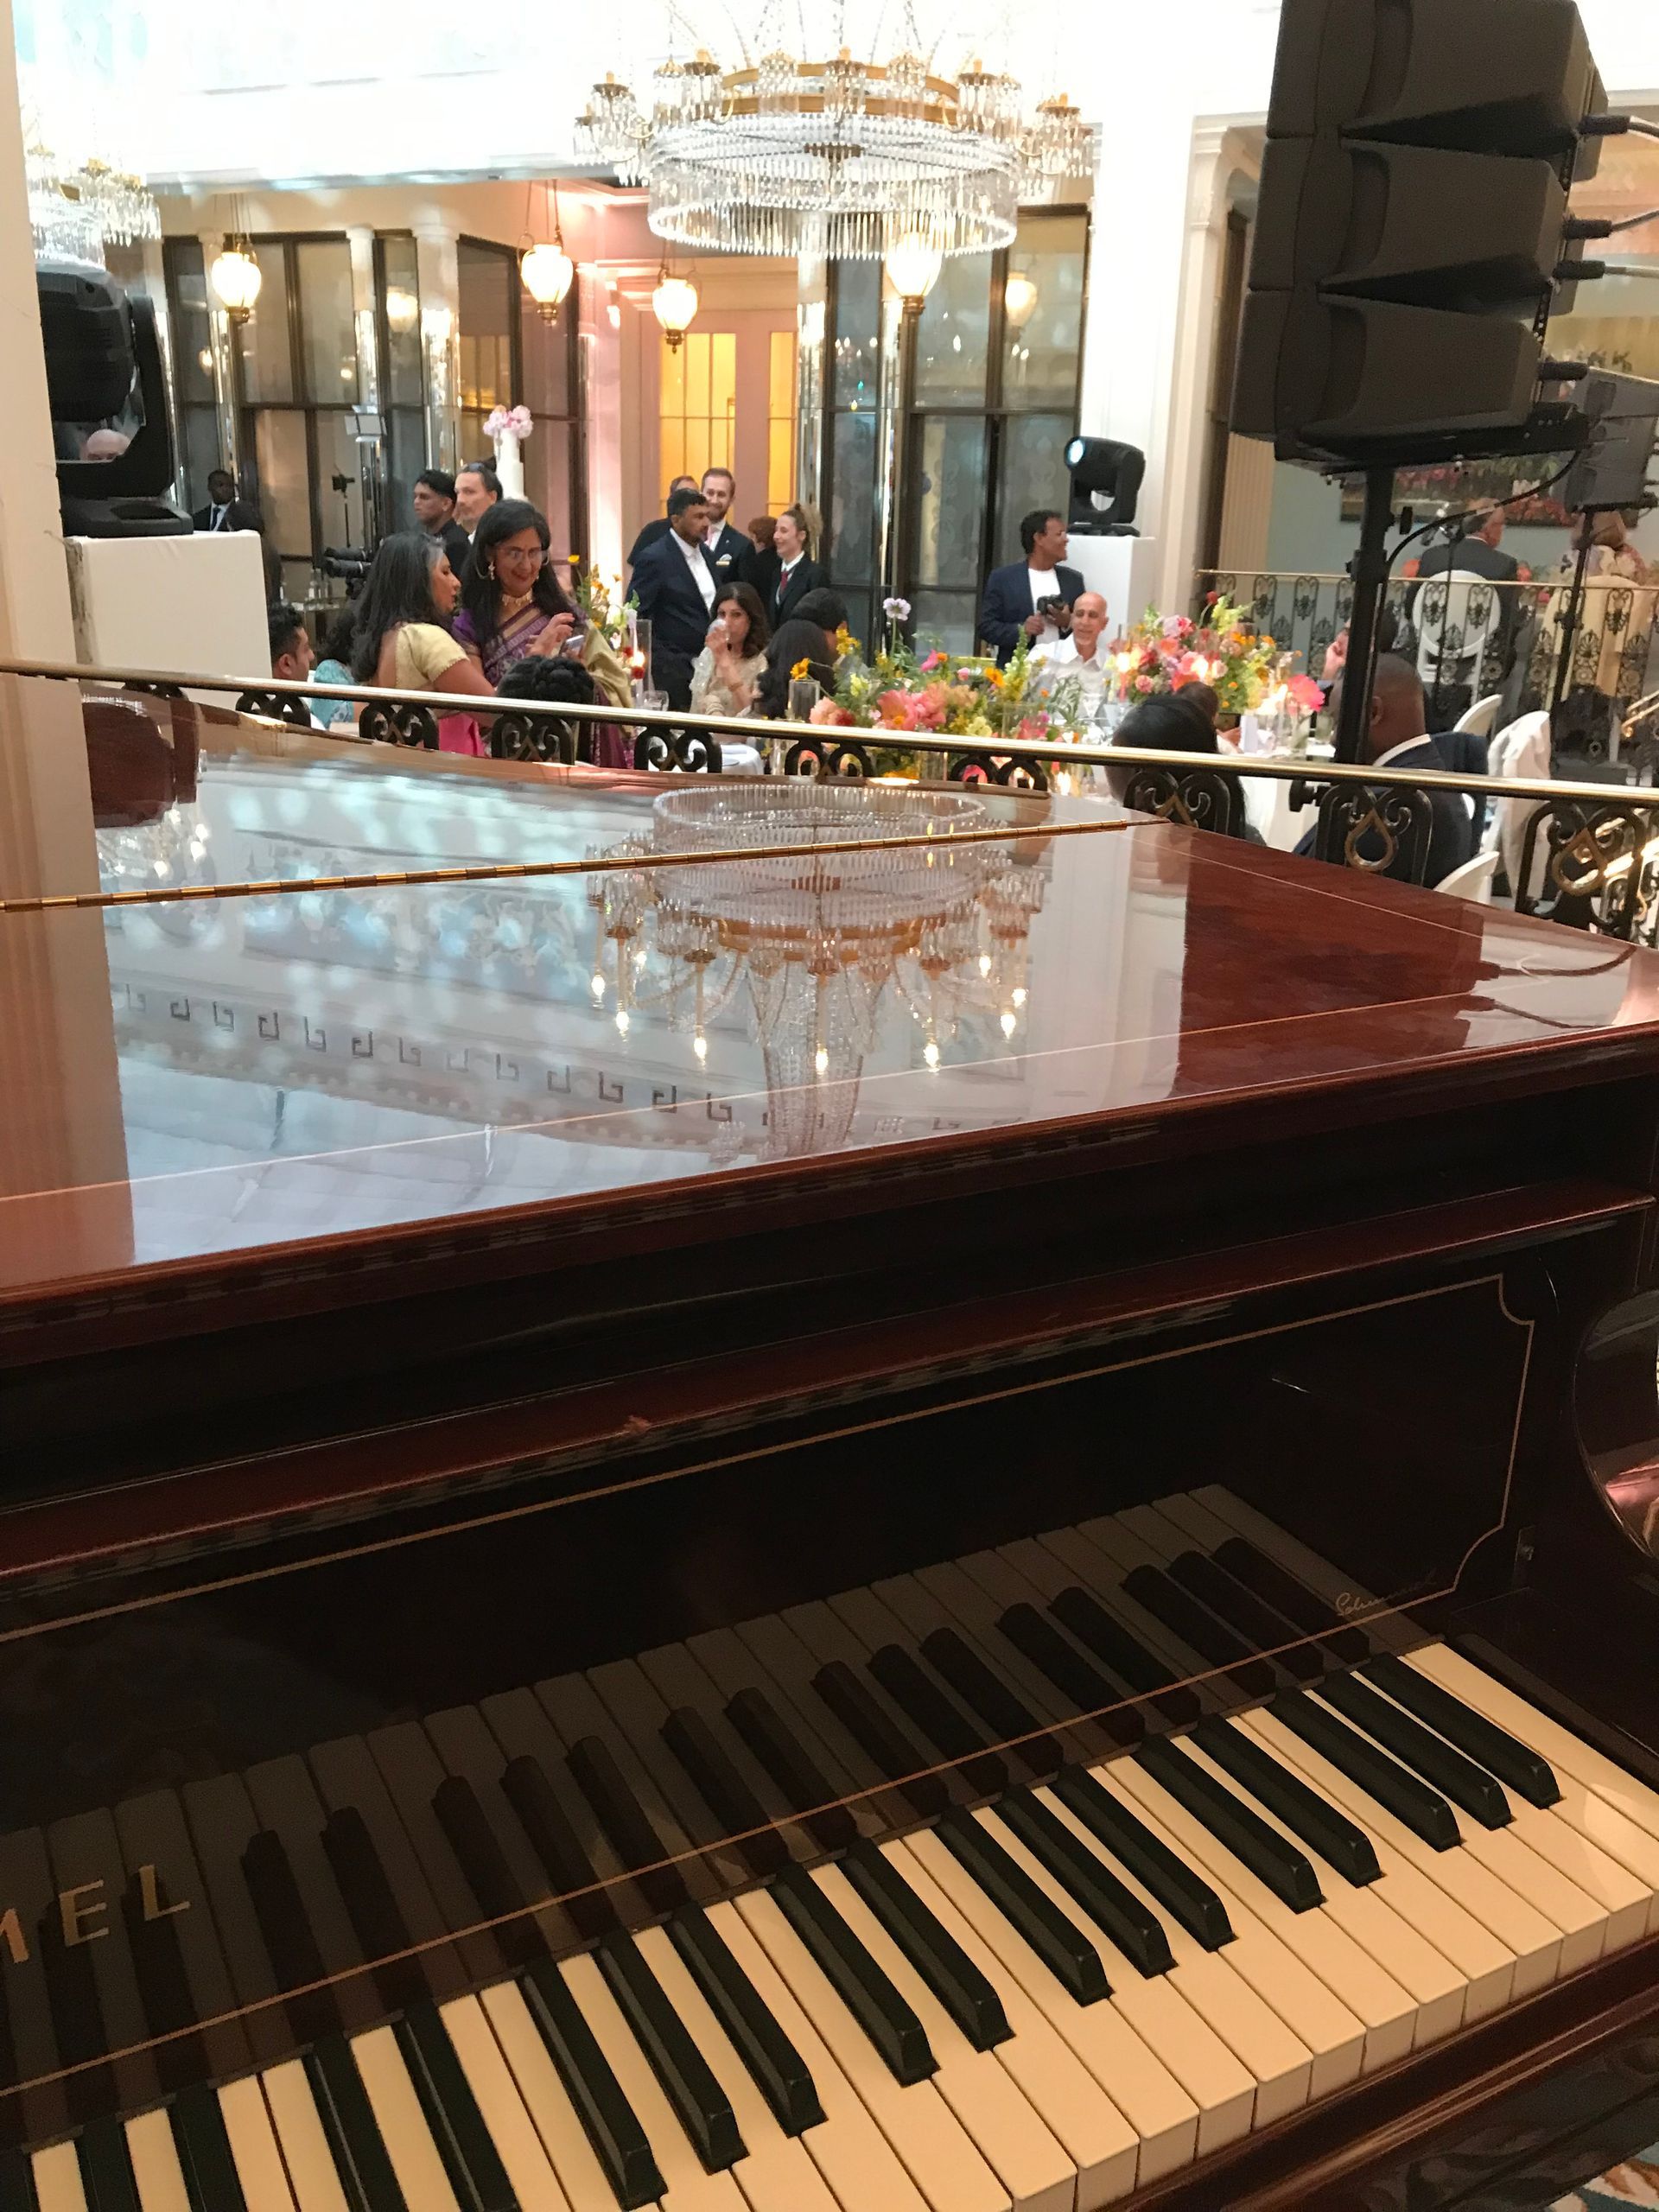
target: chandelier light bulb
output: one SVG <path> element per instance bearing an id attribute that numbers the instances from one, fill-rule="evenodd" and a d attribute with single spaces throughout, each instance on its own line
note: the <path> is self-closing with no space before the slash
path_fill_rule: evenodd
<path id="1" fill-rule="evenodd" d="M 263 273 L 250 247 L 244 243 L 231 242 L 215 258 L 208 273 L 213 291 L 233 324 L 245 322 L 251 315 L 263 285 Z"/>
<path id="2" fill-rule="evenodd" d="M 630 1017 L 626 1008 L 620 1008 L 615 1016 L 615 1027 L 620 1036 L 626 1037 L 630 1026 Z"/>
<path id="3" fill-rule="evenodd" d="M 708 1040 L 705 1034 L 699 1031 L 694 1035 L 693 1045 L 694 1052 L 699 1063 L 706 1062 L 709 1048 Z"/>
<path id="4" fill-rule="evenodd" d="M 575 274 L 574 262 L 556 239 L 553 242 L 533 245 L 521 257 L 520 270 L 524 289 L 535 301 L 543 321 L 550 326 L 556 323 L 560 308 L 570 291 Z"/>
<path id="5" fill-rule="evenodd" d="M 1017 1018 L 1012 1010 L 1004 1011 L 1001 1018 L 1001 1026 L 1003 1035 L 1011 1039 L 1014 1035 L 1017 1024 Z"/>
<path id="6" fill-rule="evenodd" d="M 924 1048 L 924 1060 L 930 1071 L 937 1071 L 940 1064 L 940 1051 L 937 1041 L 930 1036 Z"/>
<path id="7" fill-rule="evenodd" d="M 822 1077 L 827 1074 L 829 1069 L 830 1058 L 827 1048 L 821 1044 L 817 1046 L 814 1058 L 814 1065 L 816 1075 Z"/>
<path id="8" fill-rule="evenodd" d="M 678 351 L 686 330 L 696 315 L 700 300 L 696 287 L 690 280 L 669 275 L 665 268 L 652 296 L 652 306 L 671 351 Z"/>
<path id="9" fill-rule="evenodd" d="M 606 983 L 603 976 L 595 972 L 591 978 L 591 991 L 596 1003 L 602 1003 L 606 992 Z"/>
<path id="10" fill-rule="evenodd" d="M 419 302 L 416 295 L 404 286 L 388 285 L 385 296 L 385 311 L 387 322 L 391 331 L 400 335 L 406 335 L 413 332 L 419 321 Z"/>
<path id="11" fill-rule="evenodd" d="M 1029 276 L 1020 271 L 1013 271 L 1007 278 L 1004 294 L 1005 313 L 1009 327 L 1016 331 L 1022 330 L 1035 309 L 1039 296 L 1038 286 Z"/>

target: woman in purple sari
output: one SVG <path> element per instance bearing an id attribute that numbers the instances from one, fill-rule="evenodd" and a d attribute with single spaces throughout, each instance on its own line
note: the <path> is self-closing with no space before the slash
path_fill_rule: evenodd
<path id="1" fill-rule="evenodd" d="M 626 667 L 596 626 L 586 624 L 565 594 L 549 557 L 550 534 L 545 517 L 527 500 L 504 500 L 487 510 L 479 523 L 462 586 L 462 604 L 453 626 L 454 634 L 494 688 L 514 664 L 524 658 L 566 657 L 579 661 L 593 677 L 601 700 L 621 706 L 632 702 Z M 594 725 L 599 766 L 624 766 L 632 764 L 632 744 L 619 725 Z"/>

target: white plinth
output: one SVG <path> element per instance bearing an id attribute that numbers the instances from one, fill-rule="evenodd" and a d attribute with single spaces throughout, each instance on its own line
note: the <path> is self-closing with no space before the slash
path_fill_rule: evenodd
<path id="1" fill-rule="evenodd" d="M 71 538 L 66 540 L 78 658 L 83 664 L 155 672 L 181 672 L 254 681 L 269 680 L 270 671 L 263 543 L 257 532 L 241 531 L 126 539 Z"/>
<path id="2" fill-rule="evenodd" d="M 1108 601 L 1108 639 L 1119 636 L 1141 617 L 1154 594 L 1157 557 L 1155 543 L 1143 538 L 1087 537 L 1074 534 L 1070 537 L 1066 563 L 1082 572 L 1088 589 L 1103 594 Z M 1185 607 L 1160 612 L 1186 612 Z"/>

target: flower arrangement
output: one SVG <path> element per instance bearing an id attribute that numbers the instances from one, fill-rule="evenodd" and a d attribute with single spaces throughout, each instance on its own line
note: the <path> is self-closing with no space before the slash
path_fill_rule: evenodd
<path id="1" fill-rule="evenodd" d="M 1022 642 L 1006 668 L 985 659 L 951 656 L 938 645 L 920 655 L 899 633 L 910 610 L 900 601 L 883 605 L 890 623 L 889 642 L 868 661 L 855 639 L 844 639 L 832 699 L 825 699 L 814 719 L 836 726 L 881 733 L 940 734 L 994 747 L 997 739 L 1039 742 L 1054 730 L 1071 731 L 1078 719 L 1081 685 L 1074 679 L 1051 687 L 1043 664 L 1033 662 L 1028 639 Z M 900 744 L 879 749 L 878 765 L 895 772 L 918 772 L 921 756 Z"/>
<path id="2" fill-rule="evenodd" d="M 631 634 L 632 616 L 638 612 L 638 599 L 632 594 L 622 597 L 620 576 L 606 579 L 594 563 L 584 569 L 578 556 L 570 556 L 572 597 L 585 622 L 596 627 L 615 650 L 622 651 Z"/>
<path id="3" fill-rule="evenodd" d="M 532 434 L 533 418 L 530 410 L 521 403 L 510 408 L 495 407 L 486 419 L 483 432 L 493 442 L 505 434 L 521 441 Z"/>
<path id="4" fill-rule="evenodd" d="M 1291 656 L 1281 653 L 1273 637 L 1255 631 L 1245 610 L 1211 592 L 1198 620 L 1185 615 L 1164 616 L 1151 608 L 1121 643 L 1116 653 L 1118 696 L 1131 703 L 1144 696 L 1179 690 L 1191 683 L 1206 683 L 1216 692 L 1221 715 L 1235 718 L 1275 702 L 1293 702 L 1300 711 L 1313 711 L 1323 702 L 1319 686 L 1306 676 L 1289 672 Z"/>

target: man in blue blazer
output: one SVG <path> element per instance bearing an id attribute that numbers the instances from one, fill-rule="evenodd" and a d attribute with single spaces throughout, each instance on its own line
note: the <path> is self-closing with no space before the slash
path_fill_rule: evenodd
<path id="1" fill-rule="evenodd" d="M 1387 653 L 1378 657 L 1369 727 L 1361 738 L 1361 765 L 1394 767 L 1404 771 L 1445 771 L 1447 764 L 1434 739 L 1426 733 L 1427 707 L 1423 684 L 1414 668 L 1402 658 Z M 1473 855 L 1473 821 L 1468 804 L 1459 791 L 1436 790 L 1427 793 L 1432 817 L 1424 884 L 1431 889 Z M 1359 855 L 1376 866 L 1387 848 L 1374 830 L 1359 842 Z M 1395 880 L 1409 880 L 1406 851 L 1402 844 L 1387 867 L 1376 871 Z M 1317 823 L 1305 834 L 1294 849 L 1299 856 L 1313 856 L 1318 832 Z M 1340 712 L 1340 692 L 1345 676 L 1334 687 L 1330 708 L 1333 715 Z"/>
<path id="2" fill-rule="evenodd" d="M 1071 606 L 1085 587 L 1082 573 L 1063 564 L 1068 544 L 1065 518 L 1058 510 L 1037 509 L 1025 515 L 1020 525 L 1025 560 L 993 570 L 986 581 L 977 626 L 979 638 L 1003 664 L 1009 660 L 1024 634 L 1034 645 L 1055 643 L 1070 633 Z"/>
<path id="3" fill-rule="evenodd" d="M 700 488 L 687 485 L 673 492 L 669 501 L 669 531 L 643 550 L 632 572 L 631 589 L 638 600 L 639 614 L 651 620 L 652 676 L 655 687 L 665 693 L 671 708 L 690 709 L 692 666 L 705 641 L 712 618 L 717 588 L 715 574 L 705 548 L 709 512 Z"/>

